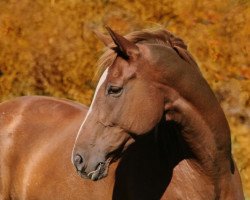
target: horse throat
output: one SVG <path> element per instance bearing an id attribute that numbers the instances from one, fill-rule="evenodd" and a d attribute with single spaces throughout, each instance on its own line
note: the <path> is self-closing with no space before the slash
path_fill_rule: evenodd
<path id="1" fill-rule="evenodd" d="M 157 144 L 160 156 L 167 161 L 168 165 L 172 168 L 174 168 L 178 163 L 184 159 L 190 159 L 194 158 L 194 155 L 189 147 L 187 143 L 183 138 L 181 134 L 182 129 L 181 125 L 174 121 L 172 121 L 166 122 L 164 118 L 163 117 L 160 123 L 159 123 L 155 129 L 156 131 L 154 132 L 155 136 L 155 141 Z"/>

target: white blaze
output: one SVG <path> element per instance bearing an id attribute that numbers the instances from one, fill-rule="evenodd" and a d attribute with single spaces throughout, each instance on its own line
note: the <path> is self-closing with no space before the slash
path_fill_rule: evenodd
<path id="1" fill-rule="evenodd" d="M 83 122 L 84 123 L 82 123 L 77 135 L 76 140 L 77 140 L 84 124 L 92 111 L 93 105 L 96 99 L 97 94 L 100 88 L 105 81 L 108 73 L 108 68 L 107 68 L 102 75 L 100 79 L 96 88 L 94 96 L 89 109 Z"/>

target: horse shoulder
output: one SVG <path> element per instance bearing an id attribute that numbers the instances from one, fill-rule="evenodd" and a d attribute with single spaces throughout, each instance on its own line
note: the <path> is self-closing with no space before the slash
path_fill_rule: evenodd
<path id="1" fill-rule="evenodd" d="M 235 200 L 235 199 L 239 200 L 243 200 L 245 199 L 244 196 L 242 184 L 239 171 L 237 166 L 235 162 L 233 160 L 234 164 L 234 168 L 230 174 L 226 174 L 225 177 L 222 177 L 223 189 L 221 193 L 221 199 L 231 200 Z"/>
<path id="2" fill-rule="evenodd" d="M 215 199 L 214 188 L 212 181 L 212 180 L 198 169 L 196 165 L 192 160 L 188 160 L 184 159 L 174 167 L 173 172 L 172 179 L 164 194 L 161 199 L 163 200 L 168 199 L 185 199 L 190 200 L 195 199 L 204 200 L 211 199 Z"/>

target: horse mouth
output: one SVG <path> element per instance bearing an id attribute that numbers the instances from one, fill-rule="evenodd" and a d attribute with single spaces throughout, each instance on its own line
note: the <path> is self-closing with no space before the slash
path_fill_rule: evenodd
<path id="1" fill-rule="evenodd" d="M 101 179 L 107 176 L 108 174 L 108 170 L 110 163 L 111 159 L 108 159 L 104 162 L 102 162 L 98 164 L 95 170 L 88 173 L 80 171 L 78 171 L 78 173 L 81 177 L 85 179 L 89 179 L 93 181 L 96 181 Z"/>
<path id="2" fill-rule="evenodd" d="M 97 167 L 96 166 L 96 170 L 89 172 L 87 175 L 89 178 L 90 179 L 93 181 L 99 180 L 105 176 L 105 169 L 107 169 L 107 167 L 105 167 L 105 163 L 99 163 Z"/>

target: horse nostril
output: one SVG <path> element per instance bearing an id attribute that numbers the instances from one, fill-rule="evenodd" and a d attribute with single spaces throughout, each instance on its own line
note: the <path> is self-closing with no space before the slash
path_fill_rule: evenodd
<path id="1" fill-rule="evenodd" d="M 84 168 L 84 164 L 85 166 L 84 160 L 82 156 L 78 154 L 76 154 L 74 158 L 74 164 L 78 172 L 79 171 L 84 171 L 85 169 Z"/>
<path id="2" fill-rule="evenodd" d="M 76 156 L 75 154 L 74 162 L 77 164 L 81 164 L 83 162 L 83 158 L 78 154 Z"/>

